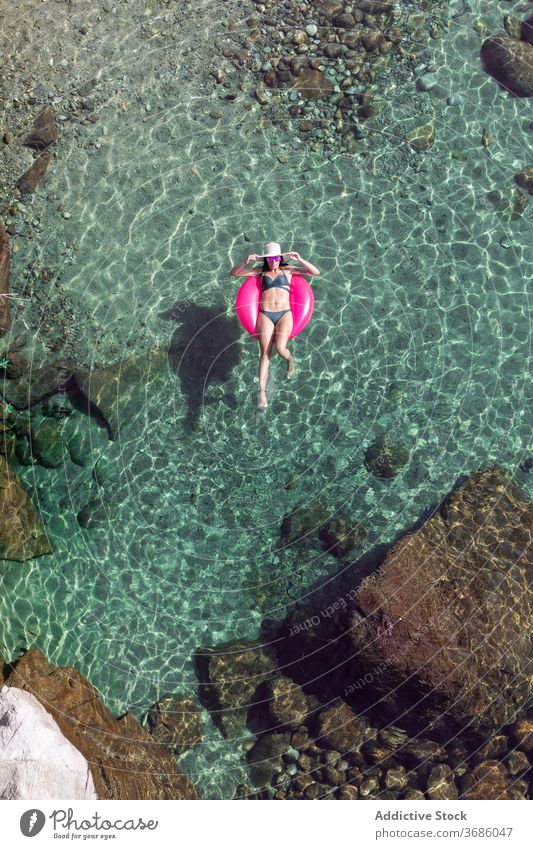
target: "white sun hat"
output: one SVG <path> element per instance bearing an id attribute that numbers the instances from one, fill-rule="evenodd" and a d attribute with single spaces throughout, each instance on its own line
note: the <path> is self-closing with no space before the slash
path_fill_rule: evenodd
<path id="1" fill-rule="evenodd" d="M 269 256 L 276 256 L 278 255 L 283 256 L 279 243 L 273 242 L 267 242 L 264 246 L 264 253 L 261 255 L 256 255 L 261 258 L 265 258 Z"/>

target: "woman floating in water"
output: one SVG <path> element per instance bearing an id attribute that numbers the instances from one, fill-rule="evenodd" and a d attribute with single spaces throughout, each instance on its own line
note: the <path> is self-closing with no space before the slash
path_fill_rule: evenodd
<path id="1" fill-rule="evenodd" d="M 295 370 L 294 359 L 287 347 L 287 342 L 291 333 L 293 325 L 289 296 L 292 273 L 317 276 L 321 273 L 314 265 L 302 259 L 298 253 L 293 251 L 282 254 L 279 243 L 269 242 L 264 245 L 264 255 L 250 254 L 246 261 L 234 267 L 230 272 L 231 277 L 260 275 L 262 289 L 256 330 L 261 352 L 259 371 L 260 397 L 258 407 L 267 408 L 266 390 L 272 347 L 275 341 L 277 353 L 288 363 L 287 378 L 291 378 Z M 262 268 L 248 268 L 247 264 L 263 258 Z M 301 264 L 304 270 L 286 263 L 285 259 L 291 259 Z"/>

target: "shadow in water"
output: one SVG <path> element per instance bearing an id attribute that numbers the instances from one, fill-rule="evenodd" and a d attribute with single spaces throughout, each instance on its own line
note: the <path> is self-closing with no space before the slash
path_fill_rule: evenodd
<path id="1" fill-rule="evenodd" d="M 224 305 L 217 309 L 197 306 L 189 301 L 175 303 L 171 310 L 161 313 L 159 317 L 167 320 L 179 322 L 179 326 L 173 334 L 169 349 L 169 367 L 179 380 L 183 392 L 187 399 L 188 409 L 185 424 L 186 428 L 194 429 L 198 422 L 203 406 L 216 401 L 209 399 L 209 387 L 214 384 L 227 382 L 232 375 L 232 371 L 239 361 L 239 350 L 237 343 L 241 336 L 242 330 L 237 320 L 226 316 Z M 233 392 L 225 400 L 231 407 L 237 404 Z"/>

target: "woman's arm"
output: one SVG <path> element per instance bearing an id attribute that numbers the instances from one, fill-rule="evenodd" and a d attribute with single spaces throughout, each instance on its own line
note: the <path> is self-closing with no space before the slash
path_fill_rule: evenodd
<path id="1" fill-rule="evenodd" d="M 250 276 L 255 274 L 258 269 L 256 268 L 246 268 L 247 264 L 258 259 L 257 255 L 253 254 L 249 255 L 247 259 L 241 263 L 233 267 L 230 272 L 230 276 Z"/>
<path id="2" fill-rule="evenodd" d="M 302 265 L 303 265 L 306 273 L 312 276 L 319 276 L 320 272 L 314 265 L 305 260 L 303 260 L 297 252 L 289 252 L 283 256 L 293 259 L 297 261 Z"/>

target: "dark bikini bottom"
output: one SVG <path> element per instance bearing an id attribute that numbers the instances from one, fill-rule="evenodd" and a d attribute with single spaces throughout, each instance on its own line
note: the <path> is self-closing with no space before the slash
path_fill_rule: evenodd
<path id="1" fill-rule="evenodd" d="M 260 310 L 260 312 L 264 314 L 276 325 L 279 320 L 282 316 L 288 312 L 290 312 L 290 308 L 278 311 L 274 311 Z"/>

